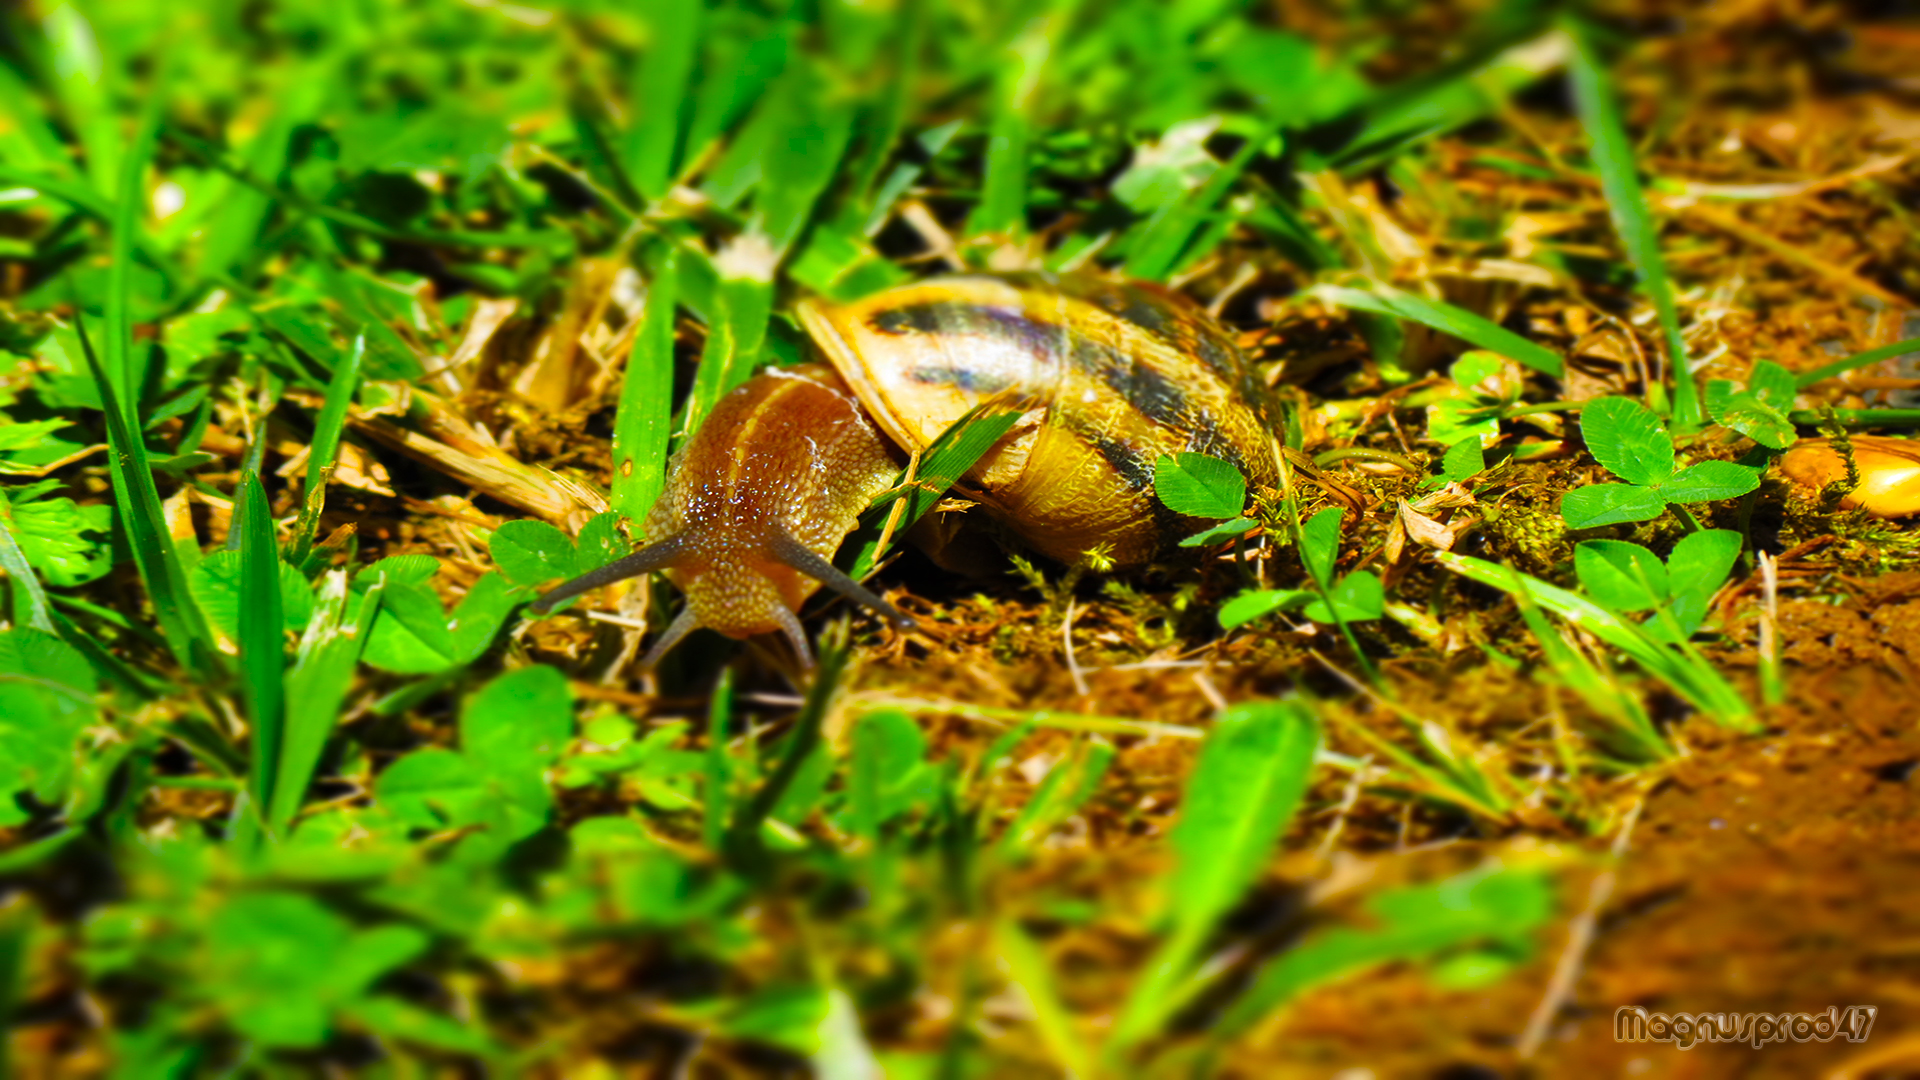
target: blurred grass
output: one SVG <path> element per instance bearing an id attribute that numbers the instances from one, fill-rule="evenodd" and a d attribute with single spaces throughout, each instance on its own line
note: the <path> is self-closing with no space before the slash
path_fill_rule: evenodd
<path id="1" fill-rule="evenodd" d="M 983 1076 L 1030 1068 L 1113 1076 L 1208 1061 L 1271 1065 L 1239 1040 L 1306 989 L 1397 960 L 1419 967 L 1454 949 L 1522 955 L 1552 901 L 1546 873 L 1527 863 L 1373 893 L 1355 926 L 1332 914 L 1297 946 L 1235 918 L 1301 873 L 1302 843 L 1348 820 L 1319 763 L 1339 763 L 1356 795 L 1439 829 L 1553 813 L 1557 838 L 1601 821 L 1591 771 L 1637 767 L 1562 734 L 1507 748 L 1383 697 L 1365 716 L 1307 695 L 1261 701 L 1227 663 L 1192 668 L 1201 649 L 1305 669 L 1311 655 L 1262 630 L 1210 638 L 1224 574 L 1301 576 L 1291 559 L 1106 581 L 1096 593 L 1028 567 L 1039 603 L 998 582 L 939 598 L 906 665 L 930 684 L 870 693 L 886 649 L 835 627 L 798 700 L 764 663 L 693 641 L 648 682 L 624 669 L 664 598 L 643 596 L 590 624 L 518 619 L 535 583 L 617 558 L 660 493 L 670 450 L 758 366 L 803 358 L 794 300 L 852 297 L 947 266 L 1122 269 L 1215 297 L 1291 403 L 1287 444 L 1390 436 L 1367 428 L 1463 340 L 1524 363 L 1535 398 L 1559 396 L 1574 335 L 1541 334 L 1569 293 L 1631 323 L 1637 282 L 1677 372 L 1688 370 L 1677 303 L 1613 78 L 1587 28 L 1528 2 L 1426 12 L 1368 5 L 1289 27 L 1265 7 L 1214 0 L 997 3 L 166 5 L 99 0 L 15 6 L 0 20 L 0 434 L 0 522 L 10 625 L 0 630 L 0 714 L 27 734 L 0 745 L 0 871 L 82 890 L 76 899 L 7 908 L 0 946 L 60 957 L 54 990 L 105 1002 L 106 1026 L 67 1032 L 128 1075 L 326 1072 L 377 1048 L 394 1071 L 507 1062 L 536 1075 L 594 1075 L 619 1040 L 687 1042 L 718 1069 L 812 1065 L 824 1075 Z M 1459 273 L 1494 258 L 1524 207 L 1450 186 L 1465 149 L 1534 153 L 1507 125 L 1567 65 L 1575 111 L 1557 131 L 1585 137 L 1625 258 L 1615 260 L 1593 199 L 1564 255 L 1552 244 L 1496 284 Z M 1526 596 L 1625 651 L 1699 709 L 1741 722 L 1750 710 L 1696 651 L 1665 648 L 1535 578 L 1454 559 L 1456 569 Z M 868 517 L 840 560 L 863 576 L 1018 417 L 986 411 L 948 435 Z M 1525 606 L 1496 628 L 1651 759 L 1670 753 L 1647 713 L 1648 690 L 1571 651 Z M 1138 718 L 1046 689 L 1080 647 L 1112 676 L 1139 665 Z M 1383 518 L 1354 512 L 1347 536 L 1321 526 L 1307 565 L 1320 592 L 1379 553 Z M 1420 639 L 1341 621 L 1341 641 L 1385 696 Z M 1416 628 L 1452 580 L 1424 563 L 1393 594 Z M 1324 520 L 1324 492 L 1302 479 L 1285 493 L 1287 522 Z M 1326 395 L 1361 395 L 1362 425 L 1310 411 Z M 1890 345 L 1809 372 L 1802 384 L 1898 355 Z M 1450 28 L 1443 45 L 1395 36 L 1427 16 Z M 1686 376 L 1672 385 L 1677 427 L 1694 407 Z M 1040 668 L 996 698 L 1001 665 Z M 365 436 L 407 435 L 424 464 Z M 1578 193 L 1559 160 L 1527 168 Z M 1407 491 L 1358 477 L 1386 508 Z M 1532 488 L 1479 476 L 1520 506 Z M 0 1005 L 21 1001 L 0 955 Z M 1561 770 L 1521 805 L 1544 759 Z M 931 682 L 948 659 L 975 681 Z"/>

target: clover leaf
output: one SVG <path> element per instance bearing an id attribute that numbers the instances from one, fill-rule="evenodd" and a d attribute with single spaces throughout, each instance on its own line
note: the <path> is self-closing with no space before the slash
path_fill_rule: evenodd
<path id="1" fill-rule="evenodd" d="M 1581 427 L 1589 451 L 1598 462 L 1627 483 L 1598 483 L 1574 489 L 1562 495 L 1560 511 L 1569 528 L 1579 529 L 1654 519 L 1671 503 L 1712 501 L 1739 497 L 1759 487 L 1759 469 L 1730 462 L 1706 461 L 1676 471 L 1673 443 L 1665 425 L 1648 407 L 1625 397 L 1608 397 L 1589 402 L 1581 413 Z"/>

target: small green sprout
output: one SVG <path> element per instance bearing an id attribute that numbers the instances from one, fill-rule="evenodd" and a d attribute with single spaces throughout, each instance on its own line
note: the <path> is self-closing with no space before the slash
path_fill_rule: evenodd
<path id="1" fill-rule="evenodd" d="M 1676 470 L 1673 440 L 1659 417 L 1644 405 L 1624 397 L 1606 397 L 1588 403 L 1581 414 L 1581 427 L 1589 451 L 1599 463 L 1626 482 L 1591 484 L 1563 494 L 1560 511 L 1569 528 L 1579 529 L 1655 519 L 1671 504 L 1733 499 L 1759 487 L 1759 469 L 1731 462 L 1710 460 Z"/>

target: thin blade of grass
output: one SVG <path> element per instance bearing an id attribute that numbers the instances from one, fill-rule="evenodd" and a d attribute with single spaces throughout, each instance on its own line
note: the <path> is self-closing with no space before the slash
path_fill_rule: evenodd
<path id="1" fill-rule="evenodd" d="M 705 754 L 703 839 L 708 850 L 714 852 L 722 851 L 726 824 L 731 813 L 732 795 L 732 761 L 727 751 L 728 727 L 733 707 L 733 669 L 730 665 L 722 670 L 711 696 L 708 713 L 707 744 Z"/>
<path id="2" fill-rule="evenodd" d="M 1002 918 L 994 924 L 994 945 L 999 959 L 1011 981 L 1027 1000 L 1042 1042 L 1064 1074 L 1071 1077 L 1094 1077 L 1094 1060 L 1088 1048 L 1075 1029 L 1074 1016 L 1061 997 L 1043 951 L 1015 920 Z"/>
<path id="3" fill-rule="evenodd" d="M 290 546 L 289 561 L 297 567 L 302 565 L 308 556 L 325 502 L 326 487 L 332 472 L 349 409 L 358 386 L 366 350 L 366 337 L 357 335 L 351 350 L 339 360 L 330 380 L 323 406 L 316 419 L 309 447 L 302 508 Z"/>
<path id="4" fill-rule="evenodd" d="M 1047 18 L 1039 18 L 1017 36 L 1004 53 L 994 79 L 993 112 L 989 126 L 985 173 L 980 198 L 968 222 L 968 231 L 975 235 L 1013 235 L 1024 231 L 1031 123 L 1028 113 L 1051 49 Z"/>
<path id="5" fill-rule="evenodd" d="M 625 159 L 627 177 L 647 200 L 657 200 L 665 195 L 673 179 L 686 128 L 688 85 L 700 42 L 705 4 L 681 2 L 648 5 L 651 34 L 646 55 L 635 81 Z"/>
<path id="6" fill-rule="evenodd" d="M 1673 289 L 1661 255 L 1658 226 L 1653 218 L 1638 177 L 1635 159 L 1608 73 L 1591 42 L 1589 29 L 1577 19 L 1567 18 L 1561 24 L 1573 44 L 1567 63 L 1575 106 L 1590 144 L 1592 158 L 1615 226 L 1644 291 L 1653 304 L 1665 337 L 1673 384 L 1672 414 L 1676 427 L 1694 427 L 1702 422 L 1701 404 L 1681 334 Z M 1664 395 L 1656 382 L 1648 387 L 1649 406 L 1665 413 Z"/>
<path id="7" fill-rule="evenodd" d="M 287 673 L 284 734 L 275 768 L 268 818 L 270 834 L 282 838 L 298 812 L 345 699 L 385 587 L 383 580 L 361 595 L 353 619 L 343 619 L 351 599 L 345 570 L 329 571 L 302 641 L 292 670 Z"/>
<path id="8" fill-rule="evenodd" d="M 1127 275 L 1145 280 L 1162 281 L 1183 264 L 1205 253 L 1192 249 L 1193 242 L 1220 202 L 1278 130 L 1277 123 L 1245 142 L 1229 161 L 1214 172 L 1204 184 L 1184 198 L 1166 207 L 1143 225 L 1126 264 Z"/>
<path id="9" fill-rule="evenodd" d="M 1178 871 L 1168 879 L 1171 932 L 1152 958 L 1121 1013 L 1107 1050 L 1114 1062 L 1130 1048 L 1154 1034 L 1183 1003 L 1193 963 L 1219 918 L 1242 898 L 1264 868 L 1280 836 L 1306 792 L 1321 738 L 1319 720 L 1299 701 L 1244 702 L 1223 714 L 1203 745 L 1188 783 L 1180 818 L 1170 838 L 1178 857 Z"/>
<path id="10" fill-rule="evenodd" d="M 1849 371 L 1914 352 L 1920 352 L 1920 338 L 1913 338 L 1861 352 L 1835 362 L 1796 376 L 1795 383 L 1797 389 L 1805 389 L 1819 382 L 1836 377 Z"/>
<path id="11" fill-rule="evenodd" d="M 15 533 L 10 505 L 4 493 L 0 493 L 0 574 L 12 582 L 13 623 L 50 633 L 55 633 L 47 596 L 34 570 L 28 561 Z"/>
<path id="12" fill-rule="evenodd" d="M 614 471 L 610 508 L 635 524 L 641 523 L 662 489 L 672 422 L 674 339 L 678 284 L 678 254 L 670 249 L 660 259 L 648 287 L 642 326 L 631 349 L 615 418 L 612 454 Z"/>
<path id="13" fill-rule="evenodd" d="M 237 639 L 243 696 L 252 733 L 251 778 L 254 805 L 262 811 L 271 806 L 285 732 L 286 698 L 283 606 L 279 578 L 279 558 L 270 506 L 257 474 L 250 472 L 243 475 L 236 500 L 234 530 L 240 534 L 240 606 Z"/>
<path id="14" fill-rule="evenodd" d="M 174 544 L 148 462 L 145 445 L 128 424 L 111 379 L 93 349 L 76 312 L 76 324 L 83 353 L 102 400 L 110 450 L 110 475 L 116 508 L 168 648 L 184 669 L 203 678 L 212 675 L 212 638 L 201 614 L 190 598 L 185 573 Z M 126 305 L 124 293 L 109 296 L 109 305 Z"/>
<path id="15" fill-rule="evenodd" d="M 1640 628 L 1584 598 L 1499 564 L 1446 552 L 1435 552 L 1435 559 L 1450 570 L 1507 592 L 1523 588 L 1531 601 L 1571 622 L 1623 652 L 1650 673 L 1662 679 L 1695 706 L 1728 726 L 1744 729 L 1752 728 L 1751 708 L 1713 666 L 1673 652 L 1650 638 Z"/>
<path id="16" fill-rule="evenodd" d="M 723 848 L 730 862 L 742 873 L 755 878 L 765 871 L 766 857 L 762 828 L 821 740 L 821 728 L 851 656 L 845 621 L 833 624 L 818 642 L 819 657 L 803 704 L 795 720 L 785 755 L 729 823 Z"/>
<path id="17" fill-rule="evenodd" d="M 899 535 L 933 509 L 948 490 L 976 464 L 1015 424 L 1022 411 L 999 402 L 986 402 L 971 409 L 933 441 L 923 456 L 910 484 L 905 472 L 896 486 L 878 497 L 861 516 L 860 524 L 842 548 L 856 551 L 848 573 L 858 580 L 870 574 L 886 552 L 879 546 L 896 501 L 906 499 L 906 505 L 894 526 L 893 535 Z"/>
<path id="18" fill-rule="evenodd" d="M 1308 293 L 1331 304 L 1414 321 L 1510 359 L 1556 379 L 1563 375 L 1564 365 L 1559 355 L 1477 314 L 1447 303 L 1426 298 L 1374 281 L 1363 288 L 1326 284 L 1314 286 Z"/>

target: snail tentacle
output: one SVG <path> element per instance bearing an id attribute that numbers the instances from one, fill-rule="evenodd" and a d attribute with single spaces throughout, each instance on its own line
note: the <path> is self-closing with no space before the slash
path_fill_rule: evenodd
<path id="1" fill-rule="evenodd" d="M 651 671 L 669 650 L 675 646 L 684 636 L 699 625 L 698 617 L 690 605 L 683 608 L 678 616 L 670 623 L 639 663 L 639 668 L 644 671 Z"/>
<path id="2" fill-rule="evenodd" d="M 847 598 L 881 615 L 903 630 L 916 625 L 913 619 L 900 612 L 886 601 L 834 566 L 828 560 L 785 533 L 775 533 L 768 543 L 768 552 L 785 565 L 816 580 Z"/>
<path id="3" fill-rule="evenodd" d="M 531 605 L 534 612 L 544 614 L 560 603 L 598 587 L 661 569 L 676 561 L 686 552 L 688 544 L 684 533 L 647 546 L 623 558 L 565 582 L 546 593 Z"/>

